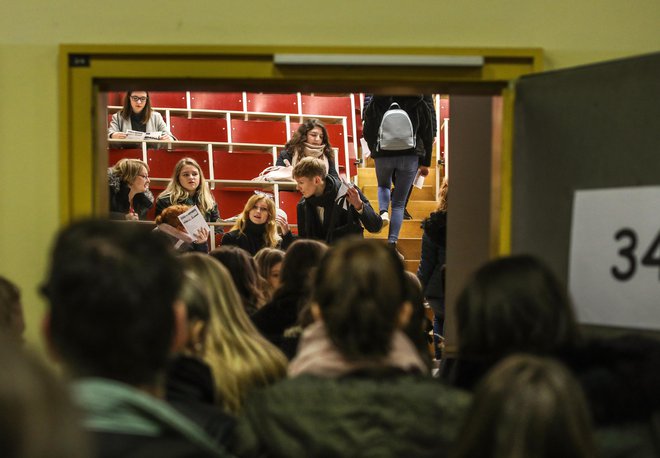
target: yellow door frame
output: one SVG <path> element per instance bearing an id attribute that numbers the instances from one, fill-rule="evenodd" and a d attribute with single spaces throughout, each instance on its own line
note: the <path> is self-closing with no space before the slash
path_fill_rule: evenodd
<path id="1" fill-rule="evenodd" d="M 227 91 L 250 88 L 263 91 L 353 92 L 357 90 L 367 92 L 412 93 L 433 92 L 502 95 L 504 115 L 500 150 L 493 167 L 493 180 L 495 196 L 492 200 L 494 220 L 491 226 L 492 254 L 508 253 L 510 244 L 511 190 L 511 154 L 513 103 L 514 93 L 510 84 L 521 76 L 542 71 L 543 52 L 536 48 L 440 48 L 250 47 L 62 45 L 60 51 L 60 214 L 63 224 L 77 217 L 101 213 L 104 206 L 100 190 L 107 161 L 102 161 L 105 147 L 104 121 L 95 119 L 99 92 L 110 90 L 124 90 L 128 86 L 158 90 L 175 90 L 183 85 L 189 89 L 222 90 Z M 333 65 L 313 64 L 277 65 L 274 56 L 283 54 L 320 59 L 345 58 L 351 63 Z M 420 66 L 405 60 L 411 57 L 447 58 L 448 64 Z M 392 63 L 374 66 L 360 63 L 360 57 L 364 55 L 389 59 Z M 483 64 L 474 66 L 457 64 L 452 59 L 481 58 Z"/>
<path id="2" fill-rule="evenodd" d="M 356 48 L 168 46 L 61 45 L 60 50 L 60 216 L 62 225 L 77 217 L 103 214 L 107 207 L 103 186 L 107 161 L 105 119 L 97 119 L 98 107 L 107 102 L 101 92 L 126 89 L 171 90 L 242 91 L 309 92 L 436 93 L 501 96 L 502 129 L 493 138 L 490 196 L 491 223 L 488 229 L 489 256 L 501 255 L 510 253 L 512 180 L 512 151 L 514 83 L 520 76 L 542 71 L 543 54 L 539 48 Z M 277 65 L 275 58 L 285 53 L 308 63 Z M 455 329 L 451 323 L 447 333 L 447 353 L 455 353 Z M 444 62 L 424 66 L 412 62 L 411 59 L 438 58 Z M 453 279 L 460 281 L 470 266 L 458 268 L 459 274 Z M 346 60 L 343 64 L 327 65 L 330 59 Z M 447 323 L 452 322 L 453 311 L 447 308 Z M 377 66 L 366 62 L 373 58 L 382 60 Z M 478 60 L 479 64 L 457 64 L 457 60 L 467 62 Z"/>

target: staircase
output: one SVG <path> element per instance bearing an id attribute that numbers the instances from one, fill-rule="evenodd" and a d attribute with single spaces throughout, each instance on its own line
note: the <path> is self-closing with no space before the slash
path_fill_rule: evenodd
<path id="1" fill-rule="evenodd" d="M 413 219 L 404 221 L 399 236 L 397 247 L 404 257 L 405 269 L 416 274 L 419 263 L 421 251 L 421 241 L 422 235 L 421 222 L 438 206 L 435 198 L 436 168 L 430 167 L 430 172 L 426 179 L 422 189 L 414 188 L 407 208 Z M 373 208 L 378 212 L 377 183 L 373 161 L 369 159 L 365 168 L 358 168 L 358 182 L 361 190 L 369 200 Z M 384 227 L 379 234 L 373 234 L 365 231 L 365 238 L 373 238 L 387 242 L 388 227 Z"/>

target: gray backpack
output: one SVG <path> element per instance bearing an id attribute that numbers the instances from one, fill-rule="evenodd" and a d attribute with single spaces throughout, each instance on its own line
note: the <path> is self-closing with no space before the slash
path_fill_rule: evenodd
<path id="1" fill-rule="evenodd" d="M 398 103 L 392 103 L 387 111 L 384 114 L 379 129 L 377 145 L 379 151 L 395 151 L 408 150 L 416 147 L 416 132 L 414 131 L 412 122 L 405 110 L 401 109 Z"/>

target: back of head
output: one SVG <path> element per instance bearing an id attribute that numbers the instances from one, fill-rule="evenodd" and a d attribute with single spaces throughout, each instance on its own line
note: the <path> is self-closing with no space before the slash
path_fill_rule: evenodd
<path id="1" fill-rule="evenodd" d="M 327 175 L 327 171 L 323 161 L 313 157 L 304 157 L 293 167 L 292 175 L 294 179 L 303 178 L 312 179 L 317 176 L 323 178 Z"/>
<path id="2" fill-rule="evenodd" d="M 529 352 L 539 354 L 550 354 L 560 349 L 574 345 L 578 338 L 578 330 L 572 306 L 565 290 L 551 271 L 539 260 L 531 256 L 521 255 L 496 259 L 482 266 L 471 278 L 458 298 L 456 311 L 459 336 L 459 354 L 463 357 L 494 361 L 513 352 Z"/>
<path id="3" fill-rule="evenodd" d="M 324 257 L 317 272 L 312 299 L 319 309 L 329 337 L 345 358 L 352 361 L 383 358 L 389 353 L 393 333 L 398 325 L 399 315 L 406 298 L 406 286 L 403 265 L 396 255 L 383 244 L 374 240 L 350 239 L 341 242 Z"/>
<path id="4" fill-rule="evenodd" d="M 314 271 L 318 266 L 329 247 L 324 243 L 316 240 L 308 239 L 298 239 L 290 246 L 284 255 L 280 274 L 281 278 L 281 290 L 289 292 L 298 290 L 303 294 L 308 291 L 311 285 L 310 280 Z"/>
<path id="5" fill-rule="evenodd" d="M 549 458 L 553 457 L 582 458 L 597 456 L 587 404 L 579 384 L 563 366 L 554 360 L 527 355 L 516 355 L 505 359 L 488 373 L 477 389 L 471 410 L 464 424 L 453 457 L 466 457 Z"/>
<path id="6" fill-rule="evenodd" d="M 204 296 L 208 299 L 210 315 L 205 345 L 205 360 L 212 369 L 218 400 L 227 411 L 234 413 L 238 412 L 247 393 L 256 387 L 265 386 L 278 380 L 286 374 L 286 357 L 269 342 L 259 334 L 241 305 L 239 297 L 228 269 L 212 257 L 195 253 L 183 256 L 181 260 L 184 265 L 186 274 L 195 276 L 204 291 Z"/>
<path id="7" fill-rule="evenodd" d="M 22 340 L 25 327 L 19 289 L 14 283 L 4 277 L 0 276 L 0 332 L 4 332 L 8 335 L 20 341 Z"/>
<path id="8" fill-rule="evenodd" d="M 172 342 L 174 329 L 174 317 L 173 306 L 179 292 L 182 279 L 181 269 L 165 237 L 139 225 L 114 224 L 98 220 L 84 220 L 65 228 L 56 239 L 48 275 L 43 291 L 50 303 L 50 315 L 48 333 L 54 351 L 74 375 L 104 377 L 135 385 L 153 383 L 165 366 Z"/>
<path id="9" fill-rule="evenodd" d="M 82 458 L 90 456 L 87 440 L 80 426 L 80 419 L 70 400 L 67 389 L 33 357 L 21 350 L 13 339 L 0 334 L 0 366 L 4 368 L 0 373 L 0 453 L 3 457 L 22 458 Z"/>
<path id="10" fill-rule="evenodd" d="M 190 209 L 190 206 L 184 205 L 173 205 L 164 209 L 161 213 L 155 220 L 156 225 L 167 224 L 181 231 L 186 231 L 185 228 L 178 217 L 185 212 Z"/>
<path id="11" fill-rule="evenodd" d="M 266 280 L 272 268 L 277 264 L 282 263 L 285 253 L 283 250 L 276 248 L 264 247 L 255 254 L 254 258 L 259 274 Z"/>
<path id="12" fill-rule="evenodd" d="M 264 297 L 259 287 L 260 283 L 255 261 L 248 252 L 236 246 L 231 245 L 229 246 L 222 246 L 211 251 L 210 255 L 217 260 L 228 269 L 234 282 L 235 286 L 243 301 L 247 313 L 251 314 L 255 313 L 257 309 L 263 305 Z"/>

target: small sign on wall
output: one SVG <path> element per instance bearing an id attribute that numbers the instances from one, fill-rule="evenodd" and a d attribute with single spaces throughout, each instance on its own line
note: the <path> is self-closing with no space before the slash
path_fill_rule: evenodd
<path id="1" fill-rule="evenodd" d="M 660 330 L 660 187 L 637 187 L 609 189 L 576 191 L 574 199 L 572 225 L 569 274 L 569 288 L 575 304 L 580 323 L 630 328 Z"/>

